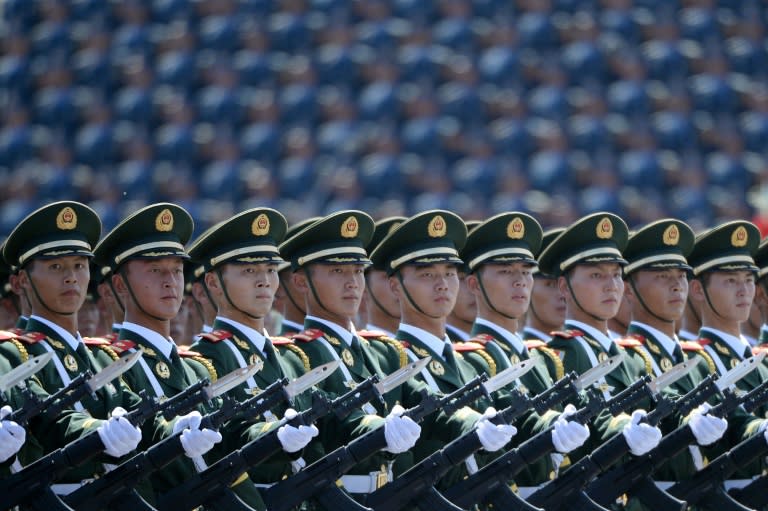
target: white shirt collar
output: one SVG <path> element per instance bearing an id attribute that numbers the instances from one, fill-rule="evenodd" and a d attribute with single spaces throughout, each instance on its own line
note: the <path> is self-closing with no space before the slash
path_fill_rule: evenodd
<path id="1" fill-rule="evenodd" d="M 523 329 L 526 336 L 530 335 L 538 339 L 547 340 L 551 339 L 550 335 L 531 326 L 527 326 Z"/>
<path id="2" fill-rule="evenodd" d="M 653 337 L 661 346 L 663 348 L 667 355 L 672 355 L 675 347 L 677 343 L 676 339 L 671 338 L 666 334 L 651 326 L 641 322 L 635 321 L 631 321 L 630 326 L 634 324 L 650 333 Z"/>
<path id="3" fill-rule="evenodd" d="M 122 328 L 133 332 L 139 335 L 168 359 L 170 359 L 171 353 L 174 346 L 173 341 L 165 337 L 159 333 L 146 327 L 125 320 L 122 324 Z"/>
<path id="4" fill-rule="evenodd" d="M 681 329 L 678 333 L 678 337 L 683 340 L 695 340 L 699 338 L 697 334 L 684 329 Z"/>
<path id="5" fill-rule="evenodd" d="M 281 327 L 286 327 L 286 326 L 292 329 L 300 331 L 304 330 L 303 324 L 299 323 L 283 318 L 281 321 Z"/>
<path id="6" fill-rule="evenodd" d="M 201 329 L 203 333 L 209 333 L 213 331 L 213 327 L 210 325 L 204 324 Z"/>
<path id="7" fill-rule="evenodd" d="M 349 330 L 344 328 L 336 323 L 320 318 L 313 316 L 307 316 L 306 319 L 308 321 L 312 321 L 320 323 L 326 326 L 334 332 L 348 347 L 351 346 L 352 341 L 354 333 Z"/>
<path id="8" fill-rule="evenodd" d="M 613 340 L 605 333 L 600 331 L 593 327 L 577 320 L 566 320 L 566 327 L 571 328 L 585 332 L 588 336 L 597 341 L 607 353 L 613 344 Z"/>
<path id="9" fill-rule="evenodd" d="M 477 317 L 474 324 L 484 325 L 498 332 L 502 336 L 502 340 L 509 344 L 519 355 L 525 351 L 525 346 L 522 339 L 518 334 L 489 321 L 487 319 Z"/>
<path id="10" fill-rule="evenodd" d="M 30 319 L 44 324 L 56 332 L 59 337 L 66 342 L 73 351 L 83 342 L 79 332 L 74 336 L 60 326 L 40 316 L 32 315 Z"/>
<path id="11" fill-rule="evenodd" d="M 449 330 L 454 333 L 456 337 L 462 341 L 467 341 L 470 337 L 469 333 L 466 332 L 452 325 L 448 324 L 446 324 L 446 330 Z"/>
<path id="12" fill-rule="evenodd" d="M 366 330 L 384 333 L 386 336 L 394 338 L 395 334 L 385 329 L 369 323 L 366 326 Z"/>
<path id="13" fill-rule="evenodd" d="M 216 320 L 229 324 L 243 333 L 246 337 L 247 341 L 254 345 L 263 355 L 264 353 L 264 348 L 266 340 L 263 334 L 250 327 L 232 319 L 218 316 Z"/>
<path id="14" fill-rule="evenodd" d="M 442 339 L 441 339 L 421 328 L 406 324 L 401 323 L 399 326 L 399 330 L 405 332 L 418 339 L 433 351 L 441 356 L 443 356 L 444 349 L 446 344 L 450 344 L 450 341 L 447 335 Z"/>
<path id="15" fill-rule="evenodd" d="M 746 348 L 750 347 L 748 341 L 741 335 L 737 337 L 719 330 L 709 327 L 702 327 L 700 331 L 708 331 L 720 338 L 735 352 L 742 358 Z"/>

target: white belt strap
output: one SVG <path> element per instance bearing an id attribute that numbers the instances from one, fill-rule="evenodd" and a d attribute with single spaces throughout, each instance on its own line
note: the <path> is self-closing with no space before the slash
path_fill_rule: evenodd
<path id="1" fill-rule="evenodd" d="M 421 370 L 421 374 L 425 381 L 432 391 L 436 393 L 440 393 L 440 390 L 435 380 L 425 367 L 424 369 Z M 417 356 L 407 347 L 405 350 L 408 356 L 409 360 L 414 361 L 419 360 Z"/>
<path id="2" fill-rule="evenodd" d="M 717 368 L 719 375 L 721 375 L 727 372 L 727 370 L 719 356 L 713 348 L 709 345 L 705 345 L 704 348 L 711 357 L 715 364 Z"/>
<path id="3" fill-rule="evenodd" d="M 596 367 L 599 363 L 593 351 L 591 346 L 586 341 L 583 337 L 579 336 L 574 338 L 575 341 L 579 343 L 582 348 L 586 353 L 590 363 L 591 367 Z M 611 399 L 611 393 L 607 390 L 602 390 L 603 396 L 606 400 Z M 597 381 L 602 385 L 608 385 L 604 377 L 602 377 Z"/>
<path id="4" fill-rule="evenodd" d="M 43 347 L 49 352 L 55 354 L 52 358 L 53 363 L 60 378 L 64 387 L 70 384 L 72 380 L 67 372 L 58 356 L 51 346 L 45 341 L 43 341 L 39 344 Z M 73 404 L 74 409 L 79 412 L 84 412 L 84 407 L 79 401 Z"/>
<path id="5" fill-rule="evenodd" d="M 368 494 L 373 492 L 387 483 L 393 481 L 392 464 L 390 463 L 385 472 L 380 471 L 362 475 L 343 475 L 340 479 L 344 487 L 349 493 L 358 494 Z"/>
<path id="6" fill-rule="evenodd" d="M 139 358 L 139 363 L 141 366 L 154 391 L 157 398 L 161 399 L 165 398 L 165 394 L 158 380 L 143 357 Z M 207 465 L 202 456 L 196 456 L 191 459 L 197 471 L 200 472 L 206 469 Z M 134 352 L 135 348 L 128 351 Z"/>
<path id="7" fill-rule="evenodd" d="M 244 368 L 248 365 L 242 355 L 240 351 L 230 339 L 225 339 L 224 342 L 227 347 L 231 350 L 240 368 Z M 253 376 L 247 378 L 246 382 L 248 386 L 248 390 L 250 391 L 258 387 Z"/>

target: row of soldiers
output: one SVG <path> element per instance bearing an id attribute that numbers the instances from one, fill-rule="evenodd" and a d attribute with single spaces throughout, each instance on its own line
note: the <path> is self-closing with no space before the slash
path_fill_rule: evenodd
<path id="1" fill-rule="evenodd" d="M 135 212 L 102 238 L 97 213 L 79 202 L 55 202 L 31 214 L 6 238 L 2 253 L 24 318 L 0 339 L 0 375 L 38 355 L 52 353 L 53 359 L 28 382 L 41 399 L 65 387 L 86 370 L 94 373 L 140 350 L 140 361 L 116 380 L 62 412 L 42 413 L 22 427 L 6 417 L 25 403 L 15 388 L 8 391 L 0 431 L 0 459 L 7 474 L 21 474 L 43 456 L 87 435 L 98 435 L 104 453 L 68 470 L 50 486 L 58 499 L 77 508 L 84 490 L 114 467 L 168 439 L 179 437 L 184 455 L 143 478 L 136 489 L 143 503 L 162 509 L 179 505 L 179 487 L 209 472 L 221 460 L 271 434 L 280 448 L 226 485 L 242 504 L 253 509 L 280 508 L 285 486 L 356 440 L 383 430 L 382 448 L 357 460 L 333 485 L 363 504 L 378 508 L 384 491 L 460 438 L 474 437 L 478 447 L 435 479 L 436 488 L 448 495 L 488 465 L 534 438 L 547 438 L 547 449 L 504 482 L 518 494 L 547 509 L 569 509 L 569 501 L 542 500 L 542 491 L 606 443 L 619 437 L 626 449 L 623 465 L 654 451 L 666 435 L 685 427 L 693 439 L 652 474 L 661 486 L 690 479 L 733 446 L 766 433 L 765 409 L 710 413 L 717 398 L 657 423 L 650 420 L 652 400 L 617 414 L 606 406 L 587 421 L 582 419 L 583 395 L 545 410 L 527 409 L 509 421 L 501 420 L 522 396 L 541 396 L 569 374 L 581 374 L 619 354 L 618 367 L 600 379 L 600 395 L 607 401 L 646 376 L 657 378 L 687 360 L 703 361 L 664 392 L 673 399 L 688 393 L 711 375 L 723 375 L 762 348 L 752 348 L 740 332 L 754 301 L 765 300 L 763 276 L 768 273 L 768 250 L 751 222 L 729 222 L 697 236 L 679 220 L 660 220 L 631 233 L 621 218 L 607 212 L 590 215 L 565 228 L 544 233 L 534 217 L 511 211 L 471 225 L 447 210 L 376 221 L 362 211 L 342 211 L 290 227 L 279 211 L 256 207 L 215 225 L 191 243 L 192 217 L 178 205 L 160 202 Z M 317 393 L 333 401 L 367 381 L 385 377 L 423 358 L 430 361 L 406 382 L 341 417 L 329 413 L 306 425 L 292 419 L 315 405 L 309 392 L 258 416 L 240 416 L 212 429 L 202 419 L 224 405 L 217 397 L 171 420 L 159 414 L 137 427 L 129 414 L 145 399 L 166 400 L 206 378 L 211 381 L 257 363 L 264 366 L 230 393 L 242 403 L 282 379 L 292 380 L 330 362 L 338 367 L 317 385 Z M 506 387 L 474 399 L 458 410 L 443 409 L 414 420 L 411 416 L 427 396 L 446 396 L 466 388 L 478 375 L 492 378 L 528 359 L 533 369 Z M 102 336 L 81 338 L 77 320 L 91 280 L 98 283 L 99 295 L 115 312 L 114 331 Z M 209 314 L 190 348 L 170 333 L 185 294 L 185 276 L 198 309 Z M 686 308 L 702 323 L 695 341 L 680 342 L 677 333 Z M 761 365 L 735 383 L 746 392 L 766 381 L 768 366 Z M 744 485 L 762 472 L 762 459 L 734 473 L 728 484 Z M 627 331 L 613 337 L 608 326 L 624 302 L 631 313 Z M 283 319 L 279 335 L 271 335 L 264 327 L 277 302 Z M 313 492 L 296 485 L 305 507 L 329 507 Z M 462 319 L 466 336 L 451 341 L 450 317 Z M 609 502 L 611 507 L 643 506 L 632 498 Z M 456 301 L 461 295 L 470 306 L 463 314 Z M 204 494 L 188 500 L 210 504 Z"/>

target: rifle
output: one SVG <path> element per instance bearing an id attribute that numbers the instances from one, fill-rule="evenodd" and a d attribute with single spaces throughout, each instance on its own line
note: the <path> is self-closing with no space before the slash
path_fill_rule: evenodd
<path id="1" fill-rule="evenodd" d="M 530 504 L 547 509 L 560 509 L 566 506 L 570 509 L 597 510 L 605 510 L 582 491 L 588 483 L 600 473 L 606 470 L 629 452 L 629 446 L 622 434 L 617 434 L 572 465 L 557 478 L 543 485 L 527 498 Z M 660 391 L 683 375 L 690 371 L 691 367 L 682 366 L 680 373 L 670 375 L 670 371 L 651 381 L 649 375 L 643 378 L 650 402 L 656 403 L 654 409 L 643 418 L 644 423 L 655 425 L 675 411 L 674 402 L 661 396 Z"/>
<path id="2" fill-rule="evenodd" d="M 695 474 L 691 479 L 678 482 L 668 489 L 668 493 L 693 505 L 705 507 L 712 509 L 716 508 L 720 511 L 749 509 L 733 498 L 723 487 L 723 482 L 739 468 L 768 453 L 768 445 L 763 434 L 758 433 L 736 445 L 710 462 L 707 466 Z M 756 387 L 740 398 L 742 406 L 749 414 L 768 400 L 768 380 Z M 766 502 L 764 496 L 761 502 Z"/>
<path id="3" fill-rule="evenodd" d="M 596 502 L 607 507 L 621 495 L 630 494 L 637 496 L 647 507 L 654 509 L 675 511 L 685 509 L 686 504 L 655 485 L 650 476 L 667 461 L 696 441 L 695 436 L 688 425 L 683 425 L 663 437 L 658 446 L 643 456 L 636 457 L 620 466 L 611 468 L 589 486 L 586 491 Z M 675 402 L 676 412 L 682 416 L 686 416 L 697 406 L 716 394 L 720 394 L 724 399 L 707 413 L 713 416 L 725 417 L 738 407 L 748 396 L 738 397 L 728 388 L 754 368 L 750 363 L 743 366 L 737 366 L 716 380 L 712 374 L 700 382 L 697 386 Z"/>
<path id="4" fill-rule="evenodd" d="M 518 447 L 503 454 L 478 471 L 446 491 L 445 496 L 460 507 L 467 508 L 484 501 L 497 503 L 493 507 L 498 507 L 500 502 L 507 502 L 513 496 L 517 509 L 536 509 L 532 505 L 525 502 L 516 494 L 509 490 L 508 483 L 527 465 L 554 450 L 551 437 L 551 427 L 522 443 Z M 633 408 L 648 396 L 649 392 L 646 380 L 639 380 L 607 401 L 603 397 L 601 393 L 590 387 L 602 375 L 590 373 L 602 366 L 598 366 L 584 373 L 574 384 L 571 392 L 576 394 L 585 389 L 587 393 L 587 405 L 568 418 L 583 424 L 605 409 L 614 415 Z M 682 366 L 671 369 L 669 380 L 682 377 L 688 369 Z M 609 372 L 615 368 L 610 366 L 605 369 Z"/>
<path id="5" fill-rule="evenodd" d="M 126 496 L 133 494 L 133 489 L 142 481 L 171 462 L 184 453 L 179 433 L 166 438 L 137 454 L 117 467 L 66 496 L 64 500 L 79 511 L 88 511 L 102 509 L 140 509 L 139 504 L 125 500 Z M 221 378 L 206 388 L 206 401 L 220 395 L 224 395 L 222 406 L 215 411 L 202 418 L 200 428 L 217 429 L 233 418 L 246 415 L 251 417 L 258 416 L 283 401 L 291 401 L 293 397 L 325 378 L 338 363 L 335 361 L 325 365 L 290 383 L 284 378 L 275 382 L 255 396 L 241 402 L 224 394 L 248 378 L 250 374 L 236 371 Z M 177 404 L 164 412 L 169 415 L 178 415 L 195 406 L 195 400 L 189 396 L 177 398 Z M 264 364 L 260 361 L 254 368 L 259 371 Z"/>
<path id="6" fill-rule="evenodd" d="M 457 509 L 454 505 L 433 488 L 434 484 L 454 466 L 460 463 L 482 447 L 476 432 L 472 430 L 456 439 L 410 468 L 398 478 L 369 494 L 365 500 L 366 505 L 378 511 L 396 511 L 412 503 L 423 509 L 437 510 L 442 509 Z M 576 378 L 575 373 L 571 373 L 549 389 L 533 398 L 528 397 L 514 388 L 511 392 L 513 403 L 494 417 L 491 421 L 497 424 L 505 424 L 513 422 L 532 409 L 548 410 L 557 406 L 573 395 L 570 391 Z M 486 387 L 489 393 L 504 385 Z"/>
<path id="7" fill-rule="evenodd" d="M 312 406 L 288 421 L 282 420 L 268 433 L 251 441 L 193 476 L 183 484 L 171 490 L 158 498 L 158 509 L 165 510 L 192 509 L 202 505 L 209 509 L 246 509 L 237 503 L 230 487 L 241 475 L 282 449 L 277 433 L 278 427 L 285 423 L 295 426 L 311 424 L 331 411 L 340 419 L 347 417 L 353 410 L 374 399 L 382 399 L 383 395 L 401 384 L 426 365 L 430 359 L 423 359 L 394 372 L 381 381 L 375 374 L 343 395 L 331 401 L 319 393 L 313 394 Z M 298 489 L 292 486 L 289 493 L 294 492 Z"/>
<path id="8" fill-rule="evenodd" d="M 22 503 L 41 511 L 51 511 L 51 508 L 44 508 L 38 496 L 46 491 L 50 491 L 50 484 L 58 480 L 72 468 L 88 461 L 104 450 L 104 445 L 95 429 L 80 438 L 40 458 L 20 471 L 0 480 L 0 508 L 9 508 Z M 166 401 L 149 399 L 143 390 L 139 395 L 143 398 L 138 406 L 124 417 L 135 426 L 139 426 L 159 412 L 168 420 L 181 413 L 186 413 L 211 397 L 207 391 L 210 384 L 206 378 Z M 127 358 L 134 364 L 142 354 L 138 351 L 127 357 L 123 357 L 92 377 L 92 383 L 103 385 L 120 375 L 111 374 L 119 368 L 126 371 L 124 363 L 114 368 L 115 364 Z M 113 368 L 110 374 L 103 375 L 110 368 Z M 90 388 L 91 384 L 85 384 Z M 92 390 L 99 388 L 94 386 Z"/>

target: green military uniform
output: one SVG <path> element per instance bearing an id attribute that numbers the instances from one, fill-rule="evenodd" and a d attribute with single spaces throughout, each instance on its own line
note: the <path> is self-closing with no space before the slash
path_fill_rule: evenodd
<path id="1" fill-rule="evenodd" d="M 380 343 L 375 350 L 371 345 L 376 342 L 361 338 L 355 332 L 335 323 L 309 314 L 305 319 L 303 332 L 292 337 L 297 345 L 305 354 L 312 368 L 333 360 L 341 361 L 339 368 L 319 386 L 333 398 L 340 396 L 374 374 L 384 377 L 389 369 L 402 367 L 406 363 L 394 344 Z M 370 264 L 365 250 L 373 231 L 373 220 L 365 213 L 358 211 L 341 211 L 318 220 L 284 242 L 280 247 L 281 256 L 290 261 L 293 271 L 304 271 L 308 264 Z M 320 439 L 326 450 L 330 451 L 346 443 L 352 438 L 383 425 L 383 418 L 397 402 L 406 408 L 417 405 L 420 398 L 411 380 L 385 395 L 383 403 L 370 404 L 352 415 L 340 425 L 330 417 L 320 423 Z M 406 452 L 393 457 L 384 453 L 372 456 L 342 478 L 342 485 L 352 493 L 366 493 L 376 488 L 384 473 L 388 478 L 412 465 L 412 453 Z"/>
<path id="2" fill-rule="evenodd" d="M 247 399 L 281 378 L 295 379 L 307 370 L 301 358 L 296 352 L 303 354 L 289 339 L 280 339 L 279 343 L 284 349 L 283 353 L 278 352 L 265 332 L 259 332 L 237 321 L 220 315 L 215 319 L 212 332 L 201 333 L 191 348 L 211 363 L 218 374 L 225 374 L 259 361 L 265 365 L 258 373 L 229 393 L 240 401 Z M 286 221 L 280 213 L 268 208 L 256 208 L 241 213 L 209 230 L 189 247 L 189 256 L 207 272 L 219 272 L 223 264 L 246 264 L 265 263 L 277 265 L 283 261 L 276 246 L 284 237 L 286 230 Z M 291 459 L 283 451 L 278 455 L 274 456 L 251 471 L 251 478 L 259 484 L 272 483 L 292 474 Z M 318 459 L 323 452 L 320 442 L 314 442 L 305 451 L 303 456 L 308 463 Z M 307 392 L 295 398 L 292 407 L 301 410 L 311 407 L 311 397 Z M 288 405 L 272 410 L 269 419 L 275 421 L 275 414 L 282 417 Z M 230 300 L 229 295 L 225 294 L 225 300 Z"/>
<path id="3" fill-rule="evenodd" d="M 758 270 L 756 278 L 756 285 L 761 287 L 768 295 L 768 279 L 764 278 L 768 275 L 768 237 L 765 240 L 761 241 L 754 255 L 754 260 Z M 764 346 L 768 345 L 768 325 L 764 322 L 761 326 L 759 335 L 757 341 L 757 346 Z"/>
<path id="4" fill-rule="evenodd" d="M 125 219 L 101 240 L 94 252 L 97 264 L 112 268 L 117 275 L 124 270 L 123 263 L 135 258 L 156 259 L 174 257 L 188 259 L 184 246 L 193 231 L 193 221 L 189 214 L 177 204 L 157 203 L 143 208 Z M 216 379 L 218 375 L 211 364 L 194 352 L 177 350 L 175 344 L 156 331 L 125 320 L 118 335 L 119 340 L 112 345 L 122 351 L 145 350 L 142 360 L 122 376 L 132 389 L 144 389 L 153 397 L 160 399 L 173 396 L 204 378 Z M 189 478 L 191 474 L 242 445 L 243 423 L 230 423 L 221 429 L 224 440 L 201 459 L 191 460 L 185 456 L 178 458 L 168 466 L 152 475 L 152 483 L 158 494 L 167 491 Z M 253 507 L 264 509 L 263 502 L 253 483 L 244 475 L 232 487 L 240 498 Z M 144 428 L 143 445 L 148 446 L 172 434 L 174 422 L 158 421 Z M 215 399 L 212 405 L 207 404 L 197 407 L 201 414 L 211 413 L 221 402 Z"/>
<path id="5" fill-rule="evenodd" d="M 481 223 L 471 231 L 461 255 L 467 266 L 468 273 L 474 273 L 487 305 L 503 316 L 487 295 L 482 274 L 477 272 L 486 264 L 509 264 L 521 262 L 534 268 L 537 264 L 534 256 L 539 250 L 542 240 L 542 230 L 538 222 L 531 216 L 521 213 L 510 212 L 497 215 Z M 552 364 L 561 368 L 557 377 L 562 377 L 562 364 L 556 354 L 543 343 L 525 343 L 518 334 L 483 317 L 478 317 L 473 324 L 471 342 L 485 346 L 485 351 L 470 351 L 466 358 L 481 372 L 489 365 L 486 354 L 492 359 L 492 367 L 499 371 L 503 370 L 520 361 L 530 359 L 535 362 L 534 368 L 520 378 L 519 390 L 534 396 L 547 390 L 553 383 L 547 364 Z M 518 486 L 531 486 L 548 481 L 555 470 L 551 458 L 547 456 L 530 465 L 515 478 Z M 516 440 L 533 436 L 543 427 L 547 427 L 559 415 L 553 412 L 541 417 L 531 413 Z"/>
<path id="6" fill-rule="evenodd" d="M 459 251 L 466 243 L 467 229 L 461 218 L 448 211 L 435 210 L 421 213 L 411 217 L 386 236 L 371 255 L 374 265 L 385 269 L 389 275 L 400 277 L 399 270 L 406 265 L 429 265 L 437 263 L 449 263 L 460 267 L 464 263 L 459 257 Z M 482 373 L 467 360 L 471 355 L 493 362 L 483 346 L 475 343 L 453 346 L 447 335 L 441 338 L 416 326 L 401 322 L 396 337 L 406 349 L 409 360 L 431 356 L 432 360 L 419 377 L 435 393 L 452 393 Z M 501 411 L 511 403 L 510 393 L 502 389 L 493 396 L 493 402 L 486 399 L 478 399 L 473 405 L 474 409 L 466 408 L 448 418 L 443 413 L 433 418 L 434 422 L 425 424 L 421 436 L 413 451 L 418 461 L 462 433 L 471 430 L 480 415 L 475 410 L 483 410 L 492 405 Z M 464 467 L 456 467 L 441 480 L 440 487 L 448 487 L 454 482 L 465 475 Z M 484 456 L 477 456 L 478 460 L 471 459 L 469 465 L 484 461 Z M 493 373 L 489 366 L 484 372 Z"/>
<path id="7" fill-rule="evenodd" d="M 24 269 L 30 261 L 72 256 L 92 257 L 91 248 L 99 238 L 102 223 L 93 210 L 80 203 L 65 201 L 50 204 L 28 215 L 13 231 L 4 245 L 3 256 L 7 264 Z M 85 371 L 96 373 L 104 367 L 88 350 L 79 336 L 74 336 L 53 322 L 34 314 L 28 319 L 24 335 L 6 339 L 0 345 L 0 354 L 14 367 L 32 357 L 52 351 L 54 358 L 35 375 L 43 389 L 50 394 L 59 390 Z M 105 420 L 113 409 L 119 406 L 129 410 L 138 405 L 139 397 L 128 390 L 122 381 L 117 380 L 96 391 L 95 395 L 87 395 L 75 405 L 76 414 L 66 414 L 37 436 L 45 452 L 49 452 L 96 429 Z M 59 483 L 67 485 L 104 474 L 104 463 L 116 463 L 116 458 L 104 455 L 72 469 Z M 55 493 L 63 487 L 54 486 Z"/>
<path id="8" fill-rule="evenodd" d="M 608 398 L 611 392 L 618 392 L 629 386 L 641 376 L 650 372 L 650 361 L 637 341 L 614 342 L 608 334 L 579 321 L 566 318 L 564 331 L 553 332 L 548 346 L 558 352 L 566 373 L 573 371 L 580 375 L 609 357 L 623 353 L 625 357 L 619 367 L 605 377 L 604 393 Z M 548 275 L 569 277 L 569 270 L 577 265 L 607 263 L 627 264 L 622 254 L 628 239 L 628 228 L 622 219 L 610 213 L 604 212 L 586 216 L 574 223 L 553 240 L 539 255 L 539 269 Z M 617 420 L 605 412 L 594 420 L 589 444 L 588 449 L 601 443 L 621 430 L 626 422 L 626 416 Z M 578 457 L 577 452 L 571 457 Z"/>

